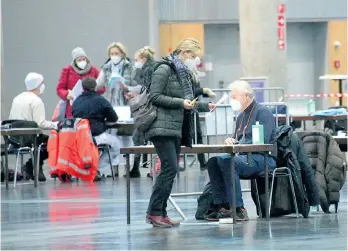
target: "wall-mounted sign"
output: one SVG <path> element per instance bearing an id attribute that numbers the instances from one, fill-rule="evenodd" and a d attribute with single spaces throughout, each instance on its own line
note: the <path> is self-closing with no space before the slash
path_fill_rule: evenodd
<path id="1" fill-rule="evenodd" d="M 285 36 L 286 31 L 285 26 L 286 22 L 285 15 L 285 11 L 286 5 L 284 4 L 279 4 L 277 9 L 278 11 L 278 17 L 277 24 L 278 28 L 277 32 L 278 38 L 278 43 L 277 43 L 279 51 L 280 50 L 284 50 L 285 48 L 286 34 Z"/>
<path id="2" fill-rule="evenodd" d="M 281 14 L 285 14 L 285 10 L 286 6 L 285 4 L 279 4 L 278 7 L 278 13 Z"/>

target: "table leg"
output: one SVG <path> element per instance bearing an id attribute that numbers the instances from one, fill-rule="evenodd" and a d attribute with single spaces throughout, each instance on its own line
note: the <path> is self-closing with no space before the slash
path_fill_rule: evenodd
<path id="1" fill-rule="evenodd" d="M 33 158 L 34 158 L 33 160 L 33 164 L 34 180 L 34 187 L 36 188 L 38 184 L 38 172 L 37 168 L 38 162 L 39 161 L 37 157 L 38 157 L 38 144 L 37 146 L 38 139 L 37 141 L 38 135 L 35 135 L 34 137 L 34 141 Z"/>
<path id="2" fill-rule="evenodd" d="M 128 154 L 126 154 L 126 170 L 127 188 L 127 220 L 127 224 L 130 225 L 131 216 L 130 215 L 130 155 Z"/>
<path id="3" fill-rule="evenodd" d="M 235 154 L 233 153 L 231 153 L 231 172 L 232 194 L 232 212 L 233 224 L 237 223 L 236 222 L 236 199 L 235 182 L 235 165 L 234 158 Z"/>
<path id="4" fill-rule="evenodd" d="M 8 160 L 8 136 L 4 135 L 3 138 L 4 136 L 4 146 L 5 150 L 4 148 L 5 156 L 5 168 L 4 172 L 5 178 L 5 186 L 7 190 L 8 188 L 9 175 Z"/>
<path id="5" fill-rule="evenodd" d="M 268 166 L 268 153 L 267 151 L 264 155 L 264 159 L 265 177 L 265 194 L 266 198 L 265 202 L 266 204 L 265 208 L 266 212 L 266 220 L 269 220 L 270 216 L 269 211 L 269 201 L 270 197 L 269 190 L 269 185 Z"/>
<path id="6" fill-rule="evenodd" d="M 339 88 L 339 92 L 341 95 L 343 91 L 342 90 L 342 86 L 343 80 L 341 79 L 338 80 Z M 343 104 L 342 100 L 343 101 L 342 95 L 340 98 L 339 96 L 339 105 L 342 106 Z"/>

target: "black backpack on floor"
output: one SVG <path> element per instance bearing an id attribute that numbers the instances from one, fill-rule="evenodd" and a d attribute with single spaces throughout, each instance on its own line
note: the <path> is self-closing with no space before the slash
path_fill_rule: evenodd
<path id="1" fill-rule="evenodd" d="M 197 200 L 198 204 L 198 205 L 195 217 L 198 220 L 205 220 L 205 215 L 208 214 L 212 207 L 213 203 L 213 198 L 212 194 L 211 185 L 209 181 L 204 188 L 202 196 L 201 194 Z"/>

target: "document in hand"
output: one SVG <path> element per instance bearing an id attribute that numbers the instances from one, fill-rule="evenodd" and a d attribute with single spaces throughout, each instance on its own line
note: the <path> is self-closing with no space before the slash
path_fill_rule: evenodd
<path id="1" fill-rule="evenodd" d="M 81 80 L 78 80 L 73 89 L 71 91 L 71 95 L 75 98 L 72 100 L 70 100 L 70 104 L 72 105 L 74 100 L 76 100 L 77 97 L 81 95 L 83 91 L 82 82 Z"/>
<path id="2" fill-rule="evenodd" d="M 125 79 L 117 72 L 113 72 L 111 75 L 108 85 L 114 87 L 111 85 L 114 85 L 120 82 L 123 84 L 125 83 Z"/>

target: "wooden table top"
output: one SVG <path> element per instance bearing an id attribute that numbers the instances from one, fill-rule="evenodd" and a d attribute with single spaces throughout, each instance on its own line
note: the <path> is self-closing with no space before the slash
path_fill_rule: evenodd
<path id="1" fill-rule="evenodd" d="M 107 128 L 122 128 L 120 127 L 127 129 L 133 129 L 134 127 L 134 123 L 127 123 L 118 122 L 114 123 L 106 123 Z"/>
<path id="2" fill-rule="evenodd" d="M 333 136 L 333 137 L 337 143 L 337 144 L 342 145 L 347 145 L 348 137 L 346 136 Z"/>
<path id="3" fill-rule="evenodd" d="M 12 128 L 10 129 L 0 129 L 0 132 L 2 136 L 7 136 L 22 135 L 26 135 L 41 134 L 42 132 L 42 130 L 38 128 Z"/>
<path id="4" fill-rule="evenodd" d="M 343 120 L 347 119 L 347 115 L 340 115 L 322 116 L 315 116 L 306 115 L 302 116 L 290 116 L 290 119 L 293 121 L 310 121 L 327 120 Z"/>
<path id="5" fill-rule="evenodd" d="M 181 147 L 181 153 L 239 153 L 260 152 L 268 152 L 273 150 L 274 146 L 270 144 L 257 145 L 249 144 L 239 144 L 235 145 L 195 145 L 191 148 L 187 147 Z M 133 154 L 137 153 L 152 154 L 156 153 L 155 149 L 153 145 L 149 145 L 147 146 L 142 146 L 124 147 L 120 149 L 120 154 Z"/>

